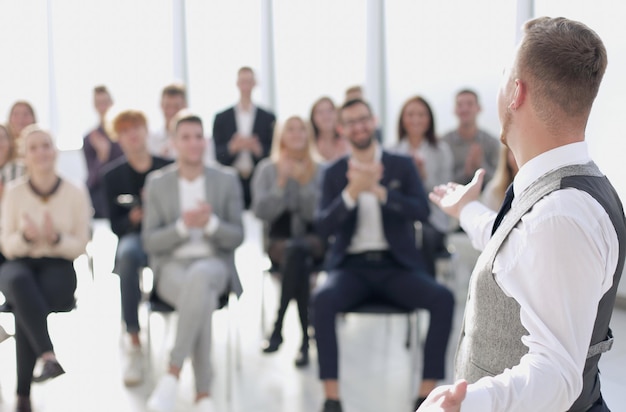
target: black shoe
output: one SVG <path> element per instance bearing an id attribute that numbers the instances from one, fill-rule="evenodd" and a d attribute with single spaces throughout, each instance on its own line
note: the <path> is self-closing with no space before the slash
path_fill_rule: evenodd
<path id="1" fill-rule="evenodd" d="M 415 406 L 413 412 L 415 412 L 422 404 L 426 399 L 425 397 L 418 397 L 415 402 Z"/>
<path id="2" fill-rule="evenodd" d="M 17 401 L 16 412 L 32 412 L 30 398 L 27 396 L 18 395 Z"/>
<path id="3" fill-rule="evenodd" d="M 269 339 L 265 340 L 262 346 L 262 351 L 265 353 L 272 353 L 277 351 L 283 340 L 281 336 L 273 333 L 271 337 Z"/>
<path id="4" fill-rule="evenodd" d="M 309 359 L 308 344 L 302 346 L 295 361 L 295 366 L 299 368 L 306 367 L 309 363 Z"/>
<path id="5" fill-rule="evenodd" d="M 342 412 L 342 408 L 341 404 L 339 400 L 335 400 L 327 399 L 324 404 L 322 412 Z"/>
<path id="6" fill-rule="evenodd" d="M 40 383 L 45 381 L 59 376 L 65 373 L 64 369 L 61 366 L 56 360 L 46 360 L 44 363 L 41 374 L 33 377 L 32 381 L 36 383 Z"/>

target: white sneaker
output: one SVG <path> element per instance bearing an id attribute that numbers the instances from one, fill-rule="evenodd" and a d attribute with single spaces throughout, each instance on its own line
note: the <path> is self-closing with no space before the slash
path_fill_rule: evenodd
<path id="1" fill-rule="evenodd" d="M 127 386 L 136 386 L 142 383 L 143 379 L 144 359 L 143 353 L 140 346 L 133 345 L 129 350 L 128 348 L 123 378 L 124 384 Z"/>
<path id="2" fill-rule="evenodd" d="M 153 412 L 173 412 L 176 404 L 177 388 L 178 381 L 176 377 L 171 374 L 166 373 L 160 380 L 156 387 L 149 398 L 147 404 L 148 411 Z"/>
<path id="3" fill-rule="evenodd" d="M 213 400 L 210 398 L 207 397 L 203 398 L 199 401 L 195 403 L 193 410 L 193 412 L 215 412 L 216 410 Z"/>

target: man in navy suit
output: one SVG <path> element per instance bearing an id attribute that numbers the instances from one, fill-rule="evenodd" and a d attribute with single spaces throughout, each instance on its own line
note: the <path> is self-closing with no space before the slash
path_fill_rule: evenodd
<path id="1" fill-rule="evenodd" d="M 252 91 L 256 83 L 253 70 L 248 67 L 243 67 L 238 70 L 237 85 L 240 92 L 240 101 L 234 106 L 216 115 L 213 127 L 213 137 L 215 145 L 215 153 L 217 161 L 222 164 L 234 167 L 238 171 L 243 188 L 245 208 L 248 209 L 251 203 L 250 186 L 251 177 L 255 167 L 258 162 L 269 155 L 271 147 L 275 118 L 274 114 L 254 105 L 251 99 Z"/>
<path id="2" fill-rule="evenodd" d="M 452 322 L 454 299 L 452 293 L 426 273 L 421 254 L 416 248 L 414 222 L 427 220 L 429 212 L 428 200 L 414 165 L 410 158 L 384 152 L 375 139 L 376 122 L 368 104 L 359 98 L 345 102 L 340 111 L 340 128 L 352 145 L 352 154 L 329 166 L 323 178 L 321 199 L 316 218 L 317 227 L 320 233 L 331 241 L 327 259 L 328 279 L 315 294 L 315 323 L 320 371 L 326 397 L 323 412 L 342 411 L 339 399 L 337 341 L 335 327 L 335 315 L 368 301 L 387 302 L 409 309 L 424 308 L 430 312 L 430 322 L 424 350 L 424 368 L 417 402 L 421 402 L 444 376 L 445 355 Z"/>

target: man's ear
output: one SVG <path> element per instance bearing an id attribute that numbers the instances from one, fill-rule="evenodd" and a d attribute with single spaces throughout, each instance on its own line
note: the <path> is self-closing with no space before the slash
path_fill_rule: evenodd
<path id="1" fill-rule="evenodd" d="M 527 92 L 527 88 L 524 82 L 519 79 L 515 79 L 515 88 L 513 94 L 512 99 L 509 105 L 509 109 L 512 111 L 515 111 L 525 103 Z"/>

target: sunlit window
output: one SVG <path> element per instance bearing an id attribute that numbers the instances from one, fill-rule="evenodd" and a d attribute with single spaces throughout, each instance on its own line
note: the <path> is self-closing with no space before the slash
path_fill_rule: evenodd
<path id="1" fill-rule="evenodd" d="M 274 10 L 277 104 L 277 113 L 279 120 L 294 114 L 308 117 L 311 106 L 316 99 L 324 95 L 331 96 L 337 105 L 343 101 L 345 88 L 355 85 L 365 86 L 366 72 L 366 2 L 361 0 L 338 1 L 328 0 L 321 0 L 312 2 L 296 1 L 276 1 Z"/>
<path id="2" fill-rule="evenodd" d="M 397 138 L 396 124 L 401 106 L 406 99 L 416 94 L 422 95 L 431 105 L 434 112 L 438 134 L 442 135 L 457 126 L 454 114 L 454 98 L 457 91 L 463 88 L 475 88 L 481 99 L 482 111 L 479 121 L 481 127 L 497 135 L 500 129 L 496 108 L 496 97 L 503 66 L 510 62 L 515 44 L 515 2 L 474 1 L 470 2 L 445 2 L 429 0 L 417 1 L 386 2 L 386 23 L 388 120 L 388 142 L 393 143 Z M 493 18 L 483 18 L 487 9 Z"/>

